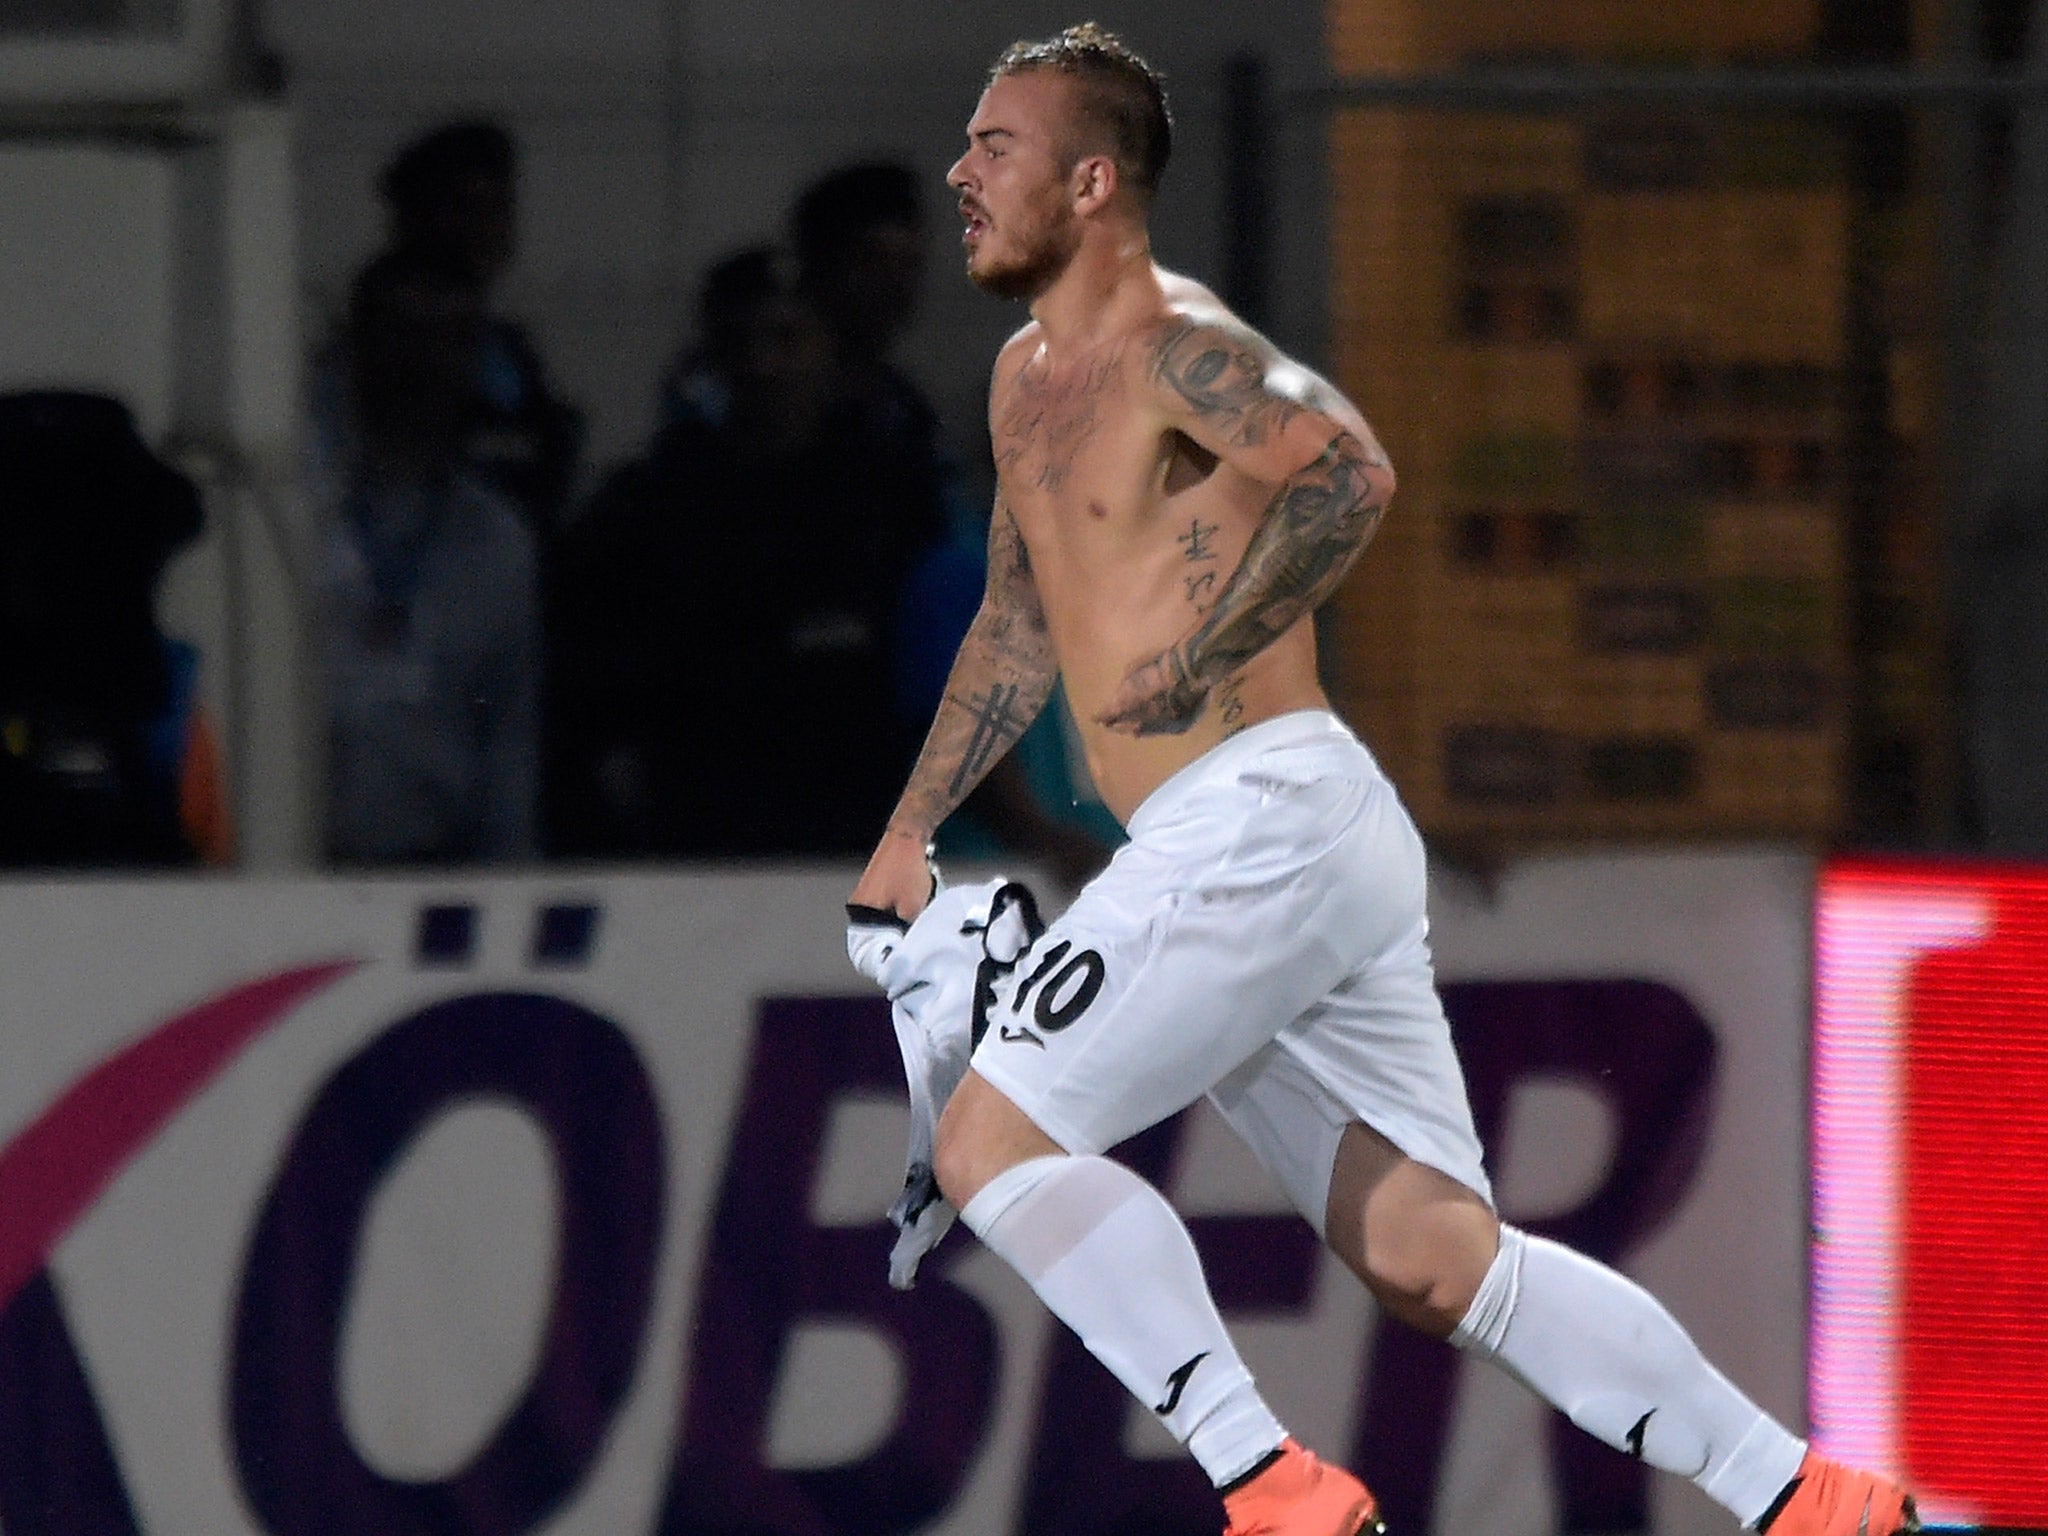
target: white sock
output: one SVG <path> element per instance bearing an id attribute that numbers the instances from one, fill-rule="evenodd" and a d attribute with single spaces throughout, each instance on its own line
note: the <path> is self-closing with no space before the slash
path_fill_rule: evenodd
<path id="1" fill-rule="evenodd" d="M 1100 1156 L 1046 1156 L 1015 1165 L 989 1182 L 960 1213 L 962 1221 L 1029 1283 L 1053 1314 L 1186 1446 L 1218 1488 L 1241 1476 L 1280 1445 L 1286 1432 L 1265 1405 L 1220 1320 L 1207 1289 L 1194 1245 L 1177 1213 L 1149 1184 L 1121 1165 Z"/>
<path id="2" fill-rule="evenodd" d="M 1451 1342 L 1462 1350 L 1497 1363 L 1600 1440 L 1663 1470 L 1686 1476 L 1748 1527 L 1761 1518 L 1799 1469 L 1806 1446 L 1753 1403 L 1713 1367 L 1663 1306 L 1630 1279 L 1563 1246 L 1503 1225 L 1499 1252 Z"/>

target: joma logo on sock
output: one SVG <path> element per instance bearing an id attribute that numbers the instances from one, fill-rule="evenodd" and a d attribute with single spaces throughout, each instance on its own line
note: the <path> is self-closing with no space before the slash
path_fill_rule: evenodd
<path id="1" fill-rule="evenodd" d="M 1179 1403 L 1189 1379 L 1202 1361 L 1207 1358 L 1209 1351 L 1203 1351 L 1191 1358 L 1175 1370 L 1169 1378 L 1167 1394 L 1163 1402 L 1155 1406 L 1154 1411 L 1162 1417 L 1171 1415 Z"/>

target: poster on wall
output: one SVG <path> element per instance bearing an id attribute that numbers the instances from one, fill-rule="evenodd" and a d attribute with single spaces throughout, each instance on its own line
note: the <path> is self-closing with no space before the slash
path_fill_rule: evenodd
<path id="1" fill-rule="evenodd" d="M 781 1536 L 1100 1536 L 1136 1530 L 1214 1535 L 1221 1512 L 1196 1470 L 1001 1266 L 957 1229 L 904 1293 L 888 1287 L 885 1209 L 901 1180 L 907 1114 L 885 1007 L 846 966 L 839 908 L 851 871 L 223 882 L 81 880 L 0 886 L 0 1528 L 10 1536 L 258 1536 L 697 1536 L 708 1531 Z M 1643 1277 L 1734 1377 L 1782 1417 L 1800 1417 L 1804 1200 L 1800 1039 L 1811 871 L 1801 859 L 1765 854 L 1532 861 L 1485 887 L 1441 884 L 1433 913 L 1446 994 L 1504 1211 Z M 1304 1440 L 1363 1469 L 1406 1531 L 1725 1531 L 1727 1517 L 1694 1492 L 1590 1441 L 1497 1374 L 1381 1320 L 1215 1115 L 1199 1106 L 1120 1149 L 1186 1212 L 1220 1303 L 1276 1407 Z"/>

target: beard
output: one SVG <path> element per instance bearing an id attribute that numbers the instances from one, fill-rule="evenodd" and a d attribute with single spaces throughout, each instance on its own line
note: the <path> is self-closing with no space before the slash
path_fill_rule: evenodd
<path id="1" fill-rule="evenodd" d="M 1028 229 L 1014 241 L 1018 253 L 1006 261 L 990 261 L 978 266 L 970 259 L 967 275 L 985 292 L 1006 300 L 1031 300 L 1047 289 L 1064 271 L 1080 246 L 1079 222 L 1070 218 L 1047 220 Z"/>

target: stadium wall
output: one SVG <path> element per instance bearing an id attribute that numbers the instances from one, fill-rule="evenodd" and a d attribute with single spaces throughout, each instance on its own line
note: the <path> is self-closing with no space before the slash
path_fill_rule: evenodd
<path id="1" fill-rule="evenodd" d="M 951 1237 L 907 1296 L 886 1288 L 884 1209 L 902 1176 L 901 1076 L 882 1005 L 845 966 L 838 913 L 849 870 L 747 874 L 16 884 L 0 887 L 0 1519 L 9 1536 L 156 1531 L 604 1536 L 751 1530 L 789 1536 L 1214 1531 L 1214 1497 L 1100 1371 L 964 1233 Z M 1800 856 L 1760 852 L 1577 857 L 1517 864 L 1485 888 L 1442 879 L 1433 897 L 1440 967 L 1505 1211 L 1613 1259 L 1653 1286 L 1733 1377 L 1794 1424 L 1803 1421 L 1806 988 L 1812 867 Z M 1404 1528 L 1533 1536 L 1561 1528 L 1717 1533 L 1726 1519 L 1694 1492 L 1607 1451 L 1446 1348 L 1380 1325 L 1214 1116 L 1201 1108 L 1123 1149 L 1188 1211 L 1221 1301 L 1282 1413 L 1305 1440 L 1364 1465 Z"/>

